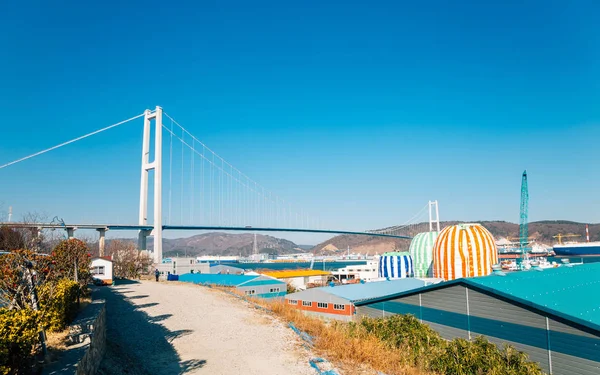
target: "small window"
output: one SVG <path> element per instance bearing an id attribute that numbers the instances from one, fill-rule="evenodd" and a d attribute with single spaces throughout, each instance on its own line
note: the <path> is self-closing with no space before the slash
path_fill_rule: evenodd
<path id="1" fill-rule="evenodd" d="M 255 295 L 256 291 L 254 290 L 248 290 L 244 292 L 246 293 L 244 294 L 249 295 Z"/>
<path id="2" fill-rule="evenodd" d="M 270 293 L 278 293 L 280 292 L 280 288 L 278 287 L 276 288 L 270 288 Z"/>
<path id="3" fill-rule="evenodd" d="M 302 305 L 308 307 L 312 307 L 312 301 L 302 301 Z"/>
<path id="4" fill-rule="evenodd" d="M 345 305 L 341 304 L 334 304 L 334 310 L 345 310 Z"/>
<path id="5" fill-rule="evenodd" d="M 328 307 L 328 303 L 326 303 L 318 302 L 318 306 L 317 304 L 318 308 L 320 308 L 327 309 Z"/>
<path id="6" fill-rule="evenodd" d="M 288 304 L 293 305 L 297 305 L 298 301 L 296 300 L 288 300 Z"/>
<path id="7" fill-rule="evenodd" d="M 105 275 L 105 267 L 103 266 L 94 266 L 92 270 L 92 275 Z"/>

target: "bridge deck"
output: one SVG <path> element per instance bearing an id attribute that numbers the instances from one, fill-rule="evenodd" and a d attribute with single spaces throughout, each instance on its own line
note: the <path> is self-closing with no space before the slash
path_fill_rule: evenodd
<path id="1" fill-rule="evenodd" d="M 382 237 L 406 239 L 413 239 L 410 236 L 356 231 L 334 230 L 311 229 L 303 228 L 272 228 L 268 227 L 238 226 L 189 226 L 163 225 L 161 229 L 166 230 L 204 231 L 244 231 L 267 232 L 291 232 L 310 233 L 333 234 L 340 234 Z M 146 225 L 132 225 L 110 224 L 65 224 L 65 225 L 53 223 L 26 223 L 0 222 L 0 226 L 7 226 L 23 228 L 58 229 L 118 230 L 142 230 L 151 231 L 154 226 Z"/>

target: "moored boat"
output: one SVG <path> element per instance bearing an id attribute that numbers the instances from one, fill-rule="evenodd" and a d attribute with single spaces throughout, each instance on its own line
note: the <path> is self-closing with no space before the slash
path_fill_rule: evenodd
<path id="1" fill-rule="evenodd" d="M 600 241 L 596 241 L 594 242 L 569 243 L 557 244 L 552 247 L 554 252 L 557 256 L 600 256 Z"/>

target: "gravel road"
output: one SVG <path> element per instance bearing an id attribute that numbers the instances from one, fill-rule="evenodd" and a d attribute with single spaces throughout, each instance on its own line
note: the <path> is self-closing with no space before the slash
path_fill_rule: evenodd
<path id="1" fill-rule="evenodd" d="M 182 283 L 142 281 L 118 286 L 99 288 L 95 293 L 95 298 L 104 298 L 107 302 L 107 351 L 100 370 L 100 375 L 117 374 L 167 374 L 256 375 L 283 374 L 314 375 L 315 371 L 309 366 L 310 353 L 303 347 L 299 338 L 288 328 L 276 319 L 247 305 L 243 301 L 214 290 Z"/>

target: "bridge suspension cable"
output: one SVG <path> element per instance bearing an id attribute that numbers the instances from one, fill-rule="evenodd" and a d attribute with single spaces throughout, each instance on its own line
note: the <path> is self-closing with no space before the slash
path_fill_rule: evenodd
<path id="1" fill-rule="evenodd" d="M 367 233 L 381 234 L 398 235 L 405 235 L 411 237 L 421 232 L 425 232 L 429 230 L 427 227 L 429 224 L 427 220 L 425 220 L 428 208 L 429 208 L 429 203 L 422 208 L 410 219 L 401 225 L 395 226 L 374 230 L 366 230 Z"/>
<path id="2" fill-rule="evenodd" d="M 206 145 L 168 114 L 164 113 L 171 123 L 162 123 L 163 130 L 169 134 L 169 191 L 173 191 L 173 170 L 181 171 L 180 191 L 179 224 L 183 225 L 189 216 L 189 224 L 198 224 L 197 217 L 200 216 L 200 223 L 207 223 L 213 225 L 279 227 L 290 227 L 320 229 L 320 220 L 310 217 L 303 209 L 299 208 L 272 192 L 243 173 Z M 181 160 L 177 160 L 173 157 L 174 140 L 181 144 Z M 174 224 L 172 212 L 172 196 L 169 195 L 168 224 Z M 186 148 L 190 154 L 189 160 L 185 155 Z M 199 163 L 195 162 L 195 157 L 200 158 Z M 199 191 L 200 197 L 195 197 Z"/>
<path id="3" fill-rule="evenodd" d="M 97 130 L 81 136 L 62 143 L 27 156 L 21 158 L 2 165 L 0 165 L 0 170 L 7 167 L 24 161 L 41 155 L 54 150 L 78 141 L 114 128 L 144 116 L 143 113 L 125 120 Z"/>

